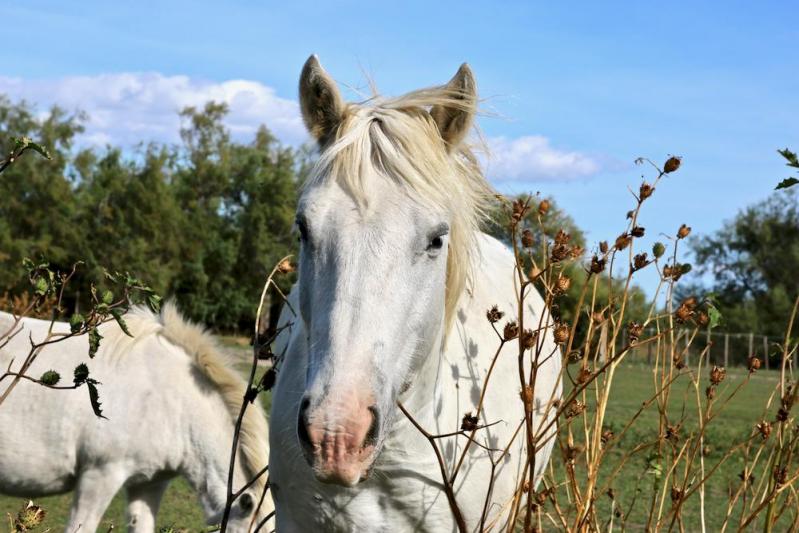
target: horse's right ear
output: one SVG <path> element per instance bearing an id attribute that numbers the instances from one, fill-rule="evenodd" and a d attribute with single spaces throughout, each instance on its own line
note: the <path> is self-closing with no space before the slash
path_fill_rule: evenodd
<path id="1" fill-rule="evenodd" d="M 300 78 L 299 93 L 301 112 L 306 126 L 310 134 L 320 143 L 324 142 L 340 123 L 344 109 L 344 104 L 337 86 L 321 65 L 316 55 L 311 55 L 304 65 Z"/>

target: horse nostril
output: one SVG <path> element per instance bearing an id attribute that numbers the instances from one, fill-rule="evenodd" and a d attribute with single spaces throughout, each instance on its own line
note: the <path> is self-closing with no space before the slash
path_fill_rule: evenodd
<path id="1" fill-rule="evenodd" d="M 368 431 L 364 440 L 363 447 L 371 446 L 375 446 L 378 440 L 379 432 L 380 417 L 379 412 L 376 406 L 370 406 L 368 409 L 372 415 L 372 421 Z"/>
<path id="2" fill-rule="evenodd" d="M 308 421 L 307 412 L 310 405 L 310 400 L 307 398 L 303 398 L 300 405 L 298 417 L 298 424 L 297 426 L 298 438 L 302 447 L 306 460 L 311 461 L 311 456 L 313 448 L 308 430 Z"/>

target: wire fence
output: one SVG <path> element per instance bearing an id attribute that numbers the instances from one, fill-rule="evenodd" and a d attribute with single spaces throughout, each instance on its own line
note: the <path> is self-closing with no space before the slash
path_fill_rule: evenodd
<path id="1" fill-rule="evenodd" d="M 678 330 L 675 336 L 675 352 L 684 353 L 685 364 L 692 365 L 708 345 L 707 364 L 727 367 L 736 366 L 747 366 L 750 357 L 755 356 L 761 360 L 763 369 L 780 369 L 783 350 L 784 337 L 772 337 L 751 333 L 718 332 L 709 330 L 697 333 L 692 342 L 693 330 Z M 635 349 L 631 355 L 638 361 L 645 361 L 649 364 L 654 364 L 656 349 L 656 343 L 647 343 L 646 345 Z M 795 354 L 793 362 L 794 368 L 799 368 L 799 354 Z M 656 331 L 647 331 L 643 338 L 655 335 Z"/>

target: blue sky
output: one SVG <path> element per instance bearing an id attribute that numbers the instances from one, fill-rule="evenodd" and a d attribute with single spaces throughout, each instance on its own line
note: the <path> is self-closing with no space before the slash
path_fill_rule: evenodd
<path id="1" fill-rule="evenodd" d="M 392 94 L 446 81 L 464 60 L 473 67 L 489 114 L 480 120 L 481 129 L 498 152 L 492 166 L 513 179 L 495 182 L 502 192 L 540 191 L 555 198 L 595 240 L 617 236 L 630 202 L 627 186 L 636 188 L 645 169 L 631 165 L 634 158 L 647 155 L 660 163 L 669 153 L 684 156 L 684 167 L 658 189 L 642 219 L 650 242 L 660 231 L 672 234 L 683 221 L 700 233 L 713 231 L 745 205 L 767 197 L 777 181 L 789 175 L 775 149 L 799 144 L 799 8 L 796 2 L 613 2 L 456 2 L 355 3 L 351 2 L 86 2 L 75 3 L 31 1 L 1 4 L 5 45 L 0 50 L 0 91 L 47 104 L 80 105 L 98 117 L 86 142 L 127 142 L 144 136 L 174 141 L 177 104 L 198 102 L 209 95 L 234 101 L 231 126 L 244 136 L 263 119 L 289 144 L 304 139 L 296 114 L 296 82 L 301 65 L 310 53 L 317 53 L 328 71 L 342 84 L 367 91 L 365 72 L 373 78 L 383 93 Z"/>

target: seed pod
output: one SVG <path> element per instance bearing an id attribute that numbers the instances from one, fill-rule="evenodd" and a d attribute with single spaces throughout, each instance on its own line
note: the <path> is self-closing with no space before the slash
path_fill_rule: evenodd
<path id="1" fill-rule="evenodd" d="M 614 432 L 610 429 L 606 429 L 602 432 L 601 437 L 601 441 L 603 445 L 605 445 L 615 437 Z"/>
<path id="2" fill-rule="evenodd" d="M 680 168 L 681 162 L 681 158 L 675 156 L 671 156 L 665 163 L 663 169 L 664 173 L 670 173 L 674 172 Z"/>
<path id="3" fill-rule="evenodd" d="M 575 380 L 578 384 L 582 385 L 588 382 L 592 377 L 592 371 L 586 367 L 582 367 L 579 371 Z"/>
<path id="4" fill-rule="evenodd" d="M 637 322 L 632 321 L 628 325 L 628 336 L 631 345 L 637 343 L 640 337 L 643 332 L 643 325 Z"/>
<path id="5" fill-rule="evenodd" d="M 726 375 L 726 369 L 723 367 L 719 367 L 714 365 L 714 366 L 710 373 L 710 380 L 713 385 L 717 385 L 721 383 L 725 379 Z"/>
<path id="6" fill-rule="evenodd" d="M 29 500 L 26 506 L 21 510 L 19 512 L 14 523 L 15 530 L 22 532 L 37 528 L 43 521 L 46 515 L 46 511 Z"/>
<path id="7" fill-rule="evenodd" d="M 675 312 L 675 319 L 679 324 L 683 324 L 689 320 L 693 314 L 693 310 L 688 306 L 684 303 L 679 306 Z"/>
<path id="8" fill-rule="evenodd" d="M 644 253 L 638 254 L 634 256 L 633 264 L 633 268 L 635 271 L 640 270 L 644 268 L 648 265 L 648 255 L 645 251 Z"/>
<path id="9" fill-rule="evenodd" d="M 590 268 L 590 272 L 594 274 L 598 274 L 602 272 L 605 268 L 606 263 L 605 259 L 599 259 L 597 255 L 594 255 L 592 258 Z"/>
<path id="10" fill-rule="evenodd" d="M 546 215 L 550 208 L 550 202 L 545 199 L 540 202 L 538 209 L 539 216 L 543 216 L 542 217 Z"/>
<path id="11" fill-rule="evenodd" d="M 636 238 L 640 238 L 644 236 L 645 234 L 645 228 L 640 226 L 634 226 L 631 231 L 631 235 Z"/>
<path id="12" fill-rule="evenodd" d="M 631 243 L 632 239 L 627 233 L 623 233 L 615 240 L 614 247 L 619 251 L 624 250 Z"/>
<path id="13" fill-rule="evenodd" d="M 772 424 L 765 419 L 756 425 L 756 428 L 760 434 L 763 439 L 764 440 L 768 439 L 771 433 L 772 429 Z"/>
<path id="14" fill-rule="evenodd" d="M 569 335 L 569 328 L 568 324 L 562 323 L 556 325 L 553 333 L 555 342 L 559 344 L 564 344 L 568 341 Z"/>
<path id="15" fill-rule="evenodd" d="M 556 235 L 554 240 L 555 244 L 566 244 L 570 241 L 571 237 L 571 235 L 565 232 L 561 229 L 560 229 Z"/>
<path id="16" fill-rule="evenodd" d="M 561 273 L 560 273 L 554 283 L 553 292 L 557 295 L 561 295 L 565 293 L 569 290 L 571 283 L 571 279 L 567 276 Z"/>
<path id="17" fill-rule="evenodd" d="M 753 373 L 760 369 L 761 365 L 761 360 L 755 356 L 751 356 L 748 360 L 748 369 L 750 373 Z"/>
<path id="18" fill-rule="evenodd" d="M 553 263 L 557 263 L 566 259 L 571 255 L 571 251 L 568 245 L 564 244 L 557 244 L 552 247 L 551 254 L 551 259 Z"/>
<path id="19" fill-rule="evenodd" d="M 709 318 L 708 314 L 703 311 L 698 312 L 694 318 L 694 319 L 697 325 L 701 327 L 706 327 L 709 323 Z"/>
<path id="20" fill-rule="evenodd" d="M 463 415 L 461 426 L 461 431 L 473 431 L 477 429 L 478 425 L 478 417 L 471 414 L 471 412 L 468 412 Z"/>
<path id="21" fill-rule="evenodd" d="M 60 377 L 59 373 L 53 370 L 49 370 L 44 372 L 40 378 L 41 383 L 48 386 L 54 386 L 60 381 Z"/>
<path id="22" fill-rule="evenodd" d="M 646 199 L 652 195 L 655 189 L 650 185 L 645 182 L 641 184 L 639 191 L 639 199 L 642 201 Z"/>
<path id="23" fill-rule="evenodd" d="M 710 400 L 714 399 L 716 394 L 716 390 L 715 386 L 711 385 L 707 387 L 705 392 L 706 396 L 707 399 Z"/>
<path id="24" fill-rule="evenodd" d="M 502 319 L 504 313 L 499 310 L 497 305 L 495 305 L 487 311 L 486 316 L 490 323 L 495 323 Z"/>
<path id="25" fill-rule="evenodd" d="M 522 246 L 526 248 L 531 248 L 534 244 L 534 237 L 532 232 L 528 229 L 524 229 L 522 233 L 521 240 Z"/>
<path id="26" fill-rule="evenodd" d="M 518 325 L 515 321 L 511 321 L 506 323 L 503 330 L 503 336 L 506 341 L 511 340 L 517 337 L 519 333 L 519 329 Z"/>
<path id="27" fill-rule="evenodd" d="M 296 270 L 294 266 L 288 259 L 284 259 L 279 263 L 277 268 L 279 272 L 284 274 L 293 272 Z"/>
<path id="28" fill-rule="evenodd" d="M 655 258 L 660 258 L 665 252 L 665 246 L 662 242 L 657 242 L 653 245 L 652 252 Z"/>
<path id="29" fill-rule="evenodd" d="M 521 338 L 521 342 L 524 349 L 531 349 L 536 346 L 537 342 L 537 335 L 531 329 L 527 329 L 522 332 Z"/>
<path id="30" fill-rule="evenodd" d="M 532 406 L 534 399 L 534 392 L 531 386 L 527 385 L 520 393 L 520 396 L 525 405 L 529 407 Z"/>
<path id="31" fill-rule="evenodd" d="M 599 244 L 600 253 L 605 254 L 607 253 L 609 248 L 608 245 L 607 241 L 601 241 Z"/>
<path id="32" fill-rule="evenodd" d="M 686 237 L 690 234 L 691 230 L 691 227 L 687 226 L 686 224 L 682 224 L 678 230 L 677 235 L 678 239 L 682 239 Z"/>
<path id="33" fill-rule="evenodd" d="M 586 405 L 580 401 L 575 399 L 566 407 L 565 411 L 565 415 L 570 419 L 580 415 L 586 410 Z"/>

